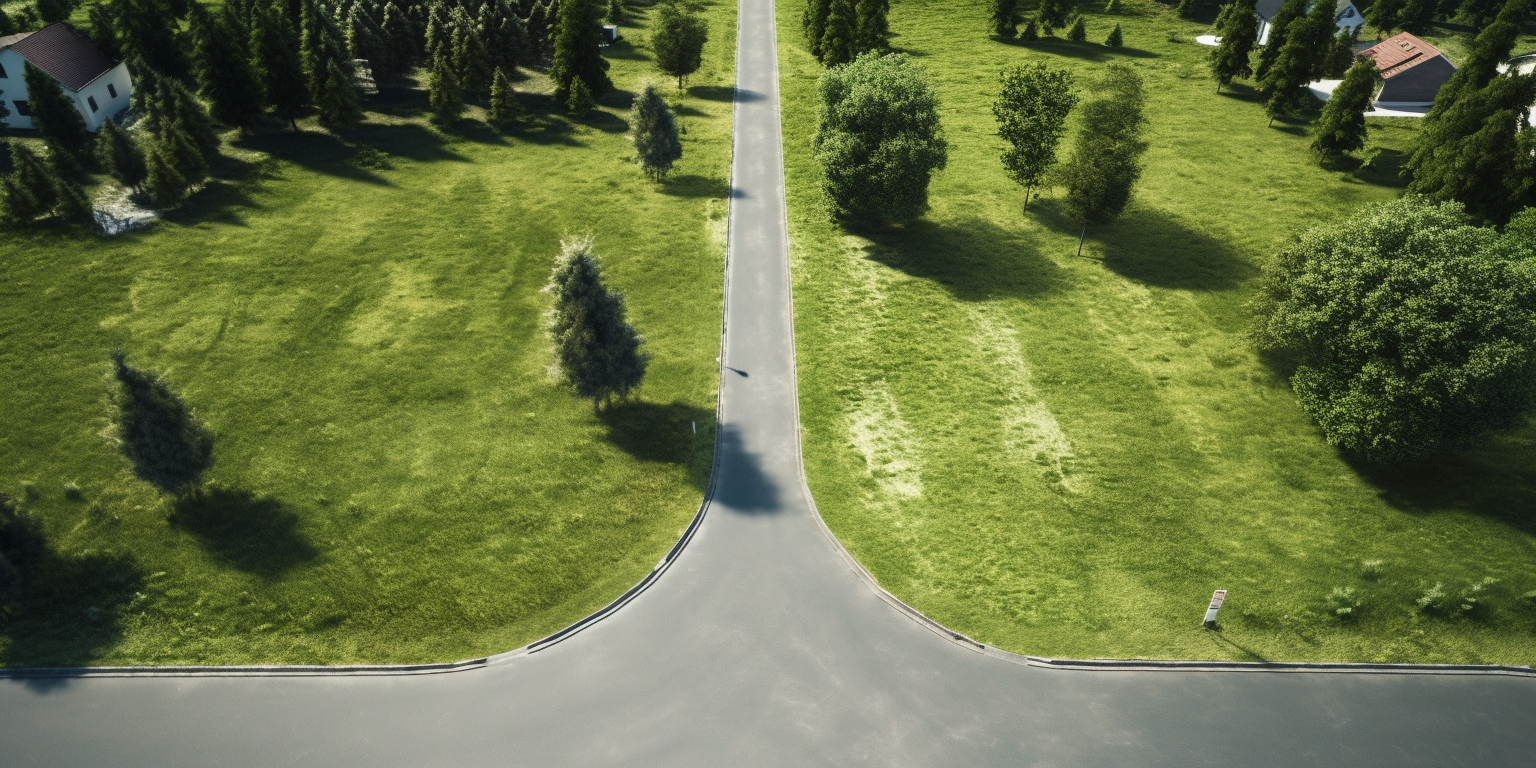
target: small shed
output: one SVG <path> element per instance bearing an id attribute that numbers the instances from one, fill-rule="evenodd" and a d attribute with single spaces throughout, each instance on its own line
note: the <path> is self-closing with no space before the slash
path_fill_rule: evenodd
<path id="1" fill-rule="evenodd" d="M 6 101 L 11 113 L 7 121 L 12 128 L 33 129 L 24 77 L 26 64 L 31 64 L 58 81 L 83 117 L 88 130 L 96 131 L 103 121 L 128 108 L 131 80 L 125 64 L 111 61 L 84 37 L 64 23 L 55 23 L 35 32 L 0 37 L 0 98 Z"/>
<path id="2" fill-rule="evenodd" d="M 1336 29 L 1354 34 L 1364 25 L 1363 16 L 1350 0 L 1334 0 Z M 1259 22 L 1257 44 L 1262 45 L 1267 43 L 1271 27 L 1271 22 L 1284 3 L 1284 0 L 1257 0 L 1256 12 Z M 1313 2 L 1307 5 L 1308 13 L 1317 4 Z"/>
<path id="3" fill-rule="evenodd" d="M 1383 79 L 1383 85 L 1376 99 L 1376 106 L 1389 109 L 1431 106 L 1441 86 L 1447 82 L 1457 69 L 1439 49 L 1405 31 L 1361 52 L 1362 56 L 1372 61 Z"/>

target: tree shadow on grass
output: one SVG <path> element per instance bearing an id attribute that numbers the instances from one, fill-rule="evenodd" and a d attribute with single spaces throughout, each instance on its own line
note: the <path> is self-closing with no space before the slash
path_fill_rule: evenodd
<path id="1" fill-rule="evenodd" d="M 1469 448 L 1451 451 L 1411 463 L 1388 466 L 1369 463 L 1356 456 L 1340 452 L 1345 461 L 1364 479 L 1376 488 L 1380 498 L 1396 509 L 1415 514 L 1428 514 L 1451 511 L 1468 512 L 1500 521 L 1528 535 L 1536 535 L 1536 423 L 1527 422 L 1522 428 L 1490 437 Z"/>
<path id="2" fill-rule="evenodd" d="M 1102 252 L 1104 266 L 1118 274 L 1145 284 L 1165 288 L 1210 291 L 1231 289 L 1258 275 L 1258 269 L 1220 240 L 1185 225 L 1172 215 L 1154 208 L 1134 206 L 1113 223 L 1089 228 L 1088 237 Z M 1075 235 L 1076 226 L 1067 225 Z"/>
<path id="3" fill-rule="evenodd" d="M 1380 148 L 1367 164 L 1356 158 L 1349 169 L 1349 178 L 1375 186 L 1400 189 L 1407 186 L 1403 168 L 1409 157 L 1406 153 L 1394 149 Z"/>
<path id="4" fill-rule="evenodd" d="M 24 581 L 19 591 L 0 601 L 0 614 L 5 617 L 0 633 L 7 641 L 0 652 L 0 664 L 10 667 L 71 667 L 87 665 L 106 654 L 122 640 L 124 614 L 132 607 L 135 596 L 144 588 L 145 580 L 134 558 L 123 554 L 91 551 L 63 553 L 47 548 L 24 568 Z M 45 691 L 68 683 L 69 677 L 28 678 L 27 685 Z"/>
<path id="5" fill-rule="evenodd" d="M 931 280 L 942 285 L 956 298 L 967 301 L 979 301 L 1002 297 L 1028 297 L 1041 295 L 1053 289 L 1060 270 L 1053 261 L 1042 255 L 1033 239 L 1000 227 L 984 219 L 977 218 L 953 223 L 939 224 L 923 219 L 899 228 L 867 228 L 850 225 L 849 230 L 873 241 L 867 252 L 868 258 L 915 277 Z"/>
<path id="6" fill-rule="evenodd" d="M 206 550 L 234 568 L 266 578 L 277 578 L 296 567 L 315 559 L 317 552 L 298 530 L 298 518 L 278 500 L 244 490 L 213 487 L 175 501 L 169 523 L 193 535 Z"/>
<path id="7" fill-rule="evenodd" d="M 1247 83 L 1235 82 L 1230 85 L 1221 88 L 1217 95 L 1230 99 L 1253 103 L 1260 103 L 1264 101 L 1263 95 L 1255 88 Z"/>
<path id="8" fill-rule="evenodd" d="M 725 179 L 695 175 L 673 175 L 668 177 L 661 183 L 660 190 L 665 194 L 679 197 L 694 198 L 726 198 L 729 193 L 729 184 Z"/>
<path id="9" fill-rule="evenodd" d="M 1111 47 L 1091 42 L 1074 42 L 1052 37 L 1042 37 L 1034 41 L 1024 41 L 1017 38 L 1008 38 L 994 35 L 991 39 L 1001 44 L 1067 57 L 1096 62 L 1108 61 L 1118 58 L 1157 58 L 1161 55 L 1154 52 L 1128 47 Z"/>
<path id="10" fill-rule="evenodd" d="M 712 444 L 715 416 L 712 411 L 680 402 L 661 404 L 637 400 L 613 404 L 598 415 L 607 428 L 609 441 L 640 461 L 684 465 L 689 471 L 690 482 L 700 490 L 707 485 L 712 455 Z"/>

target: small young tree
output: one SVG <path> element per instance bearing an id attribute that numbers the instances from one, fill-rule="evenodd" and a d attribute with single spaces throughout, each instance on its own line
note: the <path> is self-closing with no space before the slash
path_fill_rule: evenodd
<path id="1" fill-rule="evenodd" d="M 545 290 L 554 295 L 554 307 L 550 315 L 550 331 L 563 381 L 581 397 L 592 399 L 595 413 L 604 402 L 627 397 L 643 380 L 650 356 L 639 349 L 645 341 L 627 321 L 623 295 L 609 290 L 604 283 L 598 258 L 592 251 L 593 241 L 589 238 L 564 240 L 549 284 Z"/>
<path id="2" fill-rule="evenodd" d="M 84 120 L 72 101 L 64 94 L 62 86 L 53 78 L 29 62 L 24 67 L 24 80 L 26 85 L 33 124 L 51 146 L 57 147 L 78 157 L 87 150 L 90 139 Z"/>
<path id="3" fill-rule="evenodd" d="M 571 105 L 575 80 L 582 81 L 588 100 L 601 95 L 613 87 L 607 72 L 610 64 L 601 56 L 600 47 L 604 9 L 601 0 L 561 0 L 558 11 L 558 22 L 554 43 L 554 57 L 549 69 L 549 76 L 555 83 L 555 98 L 559 102 Z"/>
<path id="4" fill-rule="evenodd" d="M 1019 35 L 1019 40 L 1026 42 L 1034 42 L 1038 41 L 1040 36 L 1038 23 L 1034 17 L 1030 17 L 1027 21 L 1024 29 Z"/>
<path id="5" fill-rule="evenodd" d="M 166 208 L 176 205 L 186 198 L 189 185 L 188 180 L 178 170 L 174 161 L 174 147 L 166 147 L 166 142 L 151 138 L 146 143 L 145 151 L 146 169 L 145 191 L 152 204 L 161 208 Z"/>
<path id="6" fill-rule="evenodd" d="M 638 162 L 647 176 L 653 180 L 662 180 L 683 153 L 676 122 L 673 112 L 654 86 L 647 84 L 634 104 L 632 115 L 633 134 L 632 138 L 636 151 Z"/>
<path id="7" fill-rule="evenodd" d="M 1082 42 L 1086 41 L 1087 36 L 1084 18 L 1081 15 L 1077 16 L 1068 33 L 1068 40 L 1074 42 Z"/>
<path id="8" fill-rule="evenodd" d="M 265 102 L 279 119 L 289 123 L 292 129 L 297 132 L 297 119 L 307 113 L 310 107 L 310 97 L 303 70 L 294 52 L 299 46 L 297 35 L 286 14 L 275 7 L 258 8 L 253 15 L 250 47 L 252 52 L 253 68 Z"/>
<path id="9" fill-rule="evenodd" d="M 909 222 L 927 211 L 928 187 L 933 172 L 946 166 L 948 149 L 939 123 L 937 98 L 921 69 L 907 55 L 866 53 L 847 66 L 830 68 L 820 79 L 820 125 L 813 142 L 814 154 L 824 170 L 823 191 L 835 215 L 867 222 Z"/>
<path id="10" fill-rule="evenodd" d="M 98 135 L 96 148 L 98 163 L 118 182 L 132 191 L 137 192 L 141 191 L 147 175 L 147 168 L 142 151 L 129 135 L 111 119 L 104 121 Z"/>
<path id="11" fill-rule="evenodd" d="M 261 115 L 259 87 L 236 30 L 230 27 L 226 19 L 214 16 L 200 2 L 189 5 L 190 28 L 193 41 L 193 68 L 200 90 L 210 101 L 212 117 L 220 123 L 247 131 L 257 123 Z"/>
<path id="12" fill-rule="evenodd" d="M 1129 67 L 1116 64 L 1108 67 L 1094 86 L 1095 98 L 1082 108 L 1082 126 L 1077 136 L 1073 154 L 1062 171 L 1068 192 L 1062 205 L 1068 218 L 1081 225 L 1078 252 L 1080 256 L 1088 226 L 1111 221 L 1119 216 L 1128 203 L 1141 172 L 1140 158 L 1147 148 L 1143 135 L 1145 124 L 1143 112 L 1145 97 L 1141 78 Z"/>
<path id="13" fill-rule="evenodd" d="M 1252 53 L 1257 44 L 1258 22 L 1256 15 L 1256 0 L 1237 0 L 1222 7 L 1215 26 L 1220 42 L 1211 53 L 1210 66 L 1212 74 L 1218 83 L 1217 93 L 1225 86 L 1230 86 L 1235 79 L 1251 77 L 1253 73 L 1251 63 Z"/>
<path id="14" fill-rule="evenodd" d="M 1066 119 L 1078 101 L 1070 70 L 1054 68 L 1038 61 L 1001 72 L 1001 91 L 993 106 L 1000 136 L 1007 145 L 1002 154 L 1002 162 L 1011 179 L 1025 188 L 1025 210 L 1032 190 L 1043 182 L 1048 171 L 1056 162 L 1057 147 L 1066 130 Z"/>
<path id="15" fill-rule="evenodd" d="M 94 223 L 94 210 L 82 184 L 78 181 L 79 174 L 64 170 L 61 165 L 72 161 L 55 152 L 49 159 L 50 173 L 54 186 L 57 203 L 53 212 L 60 220 L 70 224 L 89 225 Z"/>
<path id="16" fill-rule="evenodd" d="M 577 78 L 571 84 L 565 106 L 568 113 L 577 116 L 584 116 L 591 112 L 596 106 L 595 101 L 584 80 Z"/>
<path id="17" fill-rule="evenodd" d="M 1123 47 L 1123 32 L 1120 24 L 1116 23 L 1110 34 L 1107 36 L 1104 44 L 1108 47 L 1114 48 Z"/>
<path id="18" fill-rule="evenodd" d="M 831 7 L 832 0 L 807 0 L 807 4 L 802 16 L 802 30 L 807 42 L 809 50 L 819 61 L 824 60 L 821 45 Z"/>
<path id="19" fill-rule="evenodd" d="M 652 40 L 652 46 L 658 69 L 666 75 L 676 78 L 679 91 L 683 89 L 686 78 L 698 70 L 702 62 L 702 51 L 707 40 L 708 26 L 693 6 L 674 1 L 663 3 L 657 12 Z"/>
<path id="20" fill-rule="evenodd" d="M 1020 0 L 992 0 L 990 21 L 994 35 L 1012 39 L 1017 33 L 1017 27 L 1023 18 Z"/>
<path id="21" fill-rule="evenodd" d="M 495 72 L 492 85 L 488 113 L 488 120 L 491 126 L 498 130 L 508 130 L 523 118 L 523 110 L 514 90 L 502 69 L 498 67 Z"/>
<path id="22" fill-rule="evenodd" d="M 429 93 L 429 105 L 431 113 L 431 121 L 439 125 L 448 126 L 458 119 L 463 111 L 462 90 L 451 62 L 446 52 L 440 50 L 434 58 Z"/>
<path id="23" fill-rule="evenodd" d="M 1380 77 L 1373 62 L 1362 60 L 1354 65 L 1324 105 L 1312 146 L 1325 162 L 1334 162 L 1349 152 L 1363 148 L 1367 132 L 1365 114 L 1369 109 Z"/>
<path id="24" fill-rule="evenodd" d="M 1472 226 L 1456 203 L 1434 203 L 1412 196 L 1355 211 L 1346 221 L 1309 230 L 1266 269 L 1258 301 L 1255 338 L 1262 349 L 1288 352 L 1297 364 L 1290 382 L 1303 409 L 1315 420 L 1328 442 L 1376 462 L 1398 462 L 1474 441 L 1491 431 L 1517 422 L 1531 405 L 1536 368 L 1536 282 L 1529 279 L 1530 252 L 1512 246 L 1491 229 Z"/>
<path id="25" fill-rule="evenodd" d="M 213 436 L 175 392 L 158 375 L 128 366 L 122 349 L 116 349 L 110 353 L 116 385 L 113 395 L 114 413 L 114 436 L 122 453 L 129 461 L 136 477 L 150 484 L 163 493 L 179 495 L 195 489 L 204 473 L 213 463 Z"/>

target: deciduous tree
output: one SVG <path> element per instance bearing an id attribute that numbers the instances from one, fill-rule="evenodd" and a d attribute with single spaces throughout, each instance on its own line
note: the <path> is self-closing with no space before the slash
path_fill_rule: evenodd
<path id="1" fill-rule="evenodd" d="M 998 123 L 998 133 L 1006 145 L 1001 157 L 1003 165 L 1011 178 L 1025 188 L 1024 206 L 1026 210 L 1031 191 L 1043 182 L 1047 173 L 1056 161 L 1057 147 L 1066 130 L 1066 119 L 1079 100 L 1070 71 L 1053 67 L 1038 61 L 1001 72 L 1001 91 L 992 108 Z"/>
<path id="2" fill-rule="evenodd" d="M 687 76 L 697 71 L 702 63 L 702 51 L 707 41 L 708 29 L 707 24 L 694 7 L 688 4 L 674 1 L 663 3 L 657 10 L 652 38 L 652 47 L 658 69 L 669 76 L 676 78 L 679 90 L 683 89 Z"/>
<path id="3" fill-rule="evenodd" d="M 1108 222 L 1118 217 L 1128 203 L 1141 173 L 1140 159 L 1147 147 L 1143 134 L 1146 121 L 1143 112 L 1145 97 L 1141 78 L 1129 66 L 1109 65 L 1094 87 L 1094 98 L 1082 107 L 1082 127 L 1077 136 L 1073 154 L 1062 171 L 1068 195 L 1063 200 L 1064 213 L 1082 227 L 1078 248 L 1080 254 L 1088 226 Z"/>

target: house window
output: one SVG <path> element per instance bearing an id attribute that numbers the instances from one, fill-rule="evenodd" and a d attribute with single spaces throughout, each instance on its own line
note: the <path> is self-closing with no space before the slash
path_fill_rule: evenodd
<path id="1" fill-rule="evenodd" d="M 89 106 L 92 112 L 94 113 L 98 111 L 98 105 L 96 101 L 93 96 L 89 96 L 87 100 Z"/>
<path id="2" fill-rule="evenodd" d="M 14 102 L 13 102 L 18 115 L 24 117 L 30 117 L 29 101 L 19 100 Z"/>
<path id="3" fill-rule="evenodd" d="M 108 82 L 107 86 L 107 90 L 111 98 L 116 99 L 118 95 L 114 85 Z"/>

